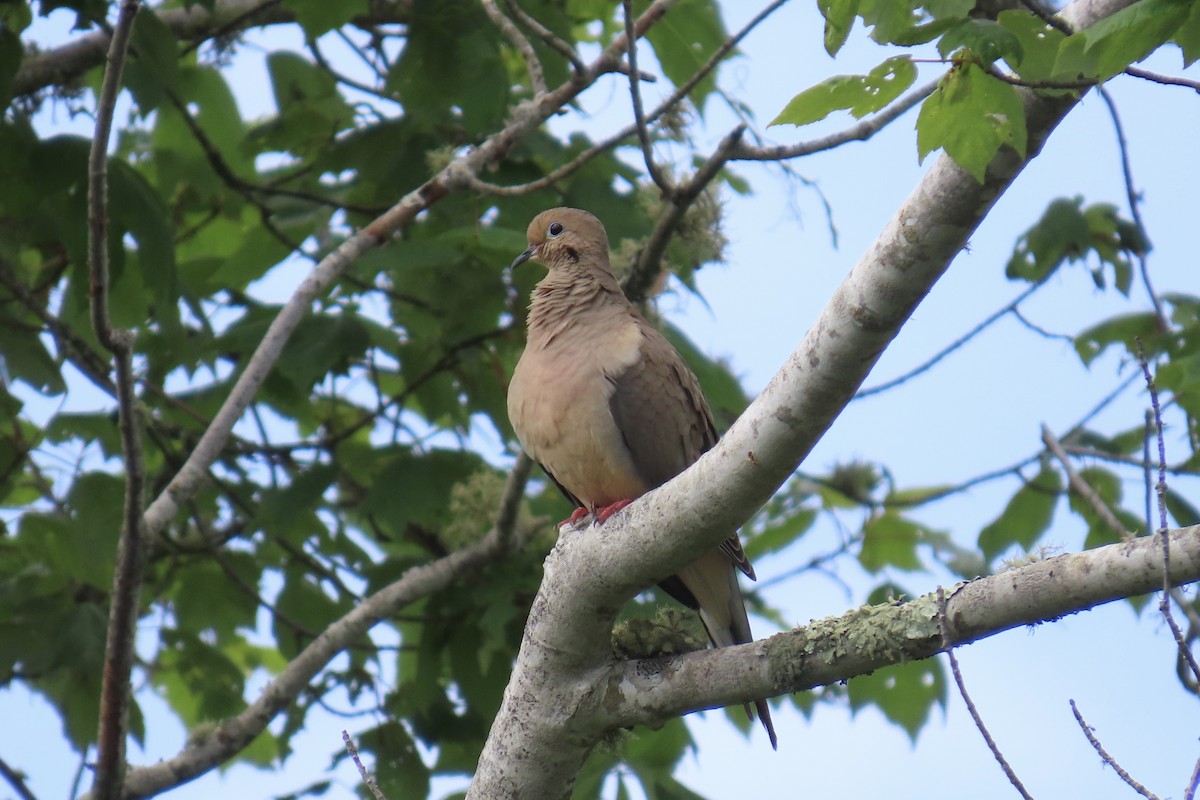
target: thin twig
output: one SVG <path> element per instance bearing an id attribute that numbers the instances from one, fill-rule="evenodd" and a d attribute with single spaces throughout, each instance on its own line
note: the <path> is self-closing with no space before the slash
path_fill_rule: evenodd
<path id="1" fill-rule="evenodd" d="M 482 0 L 483 9 L 489 18 L 516 49 L 521 55 L 526 64 L 530 79 L 532 89 L 535 96 L 545 94 L 548 89 L 545 79 L 543 66 L 529 41 L 520 30 L 498 7 L 495 0 Z"/>
<path id="2" fill-rule="evenodd" d="M 635 122 L 635 127 L 648 175 L 666 198 L 673 198 L 676 189 L 673 184 L 655 161 L 642 100 L 637 65 L 637 47 L 633 32 L 633 17 L 632 0 L 623 0 L 624 20 L 626 34 L 630 44 L 627 50 L 627 60 L 629 67 L 628 80 Z"/>
<path id="3" fill-rule="evenodd" d="M 1060 442 L 1047 425 L 1042 424 L 1042 439 L 1047 448 L 1061 464 L 1067 475 L 1070 488 L 1092 507 L 1095 512 L 1120 539 L 1126 537 L 1129 533 L 1106 502 L 1097 494 L 1095 490 L 1074 468 Z"/>
<path id="4" fill-rule="evenodd" d="M 635 301 L 643 298 L 661 271 L 661 261 L 669 242 L 688 210 L 703 191 L 716 177 L 734 152 L 746 129 L 742 123 L 724 137 L 714 152 L 700 169 L 686 182 L 677 187 L 669 196 L 669 202 L 660 214 L 645 246 L 641 249 L 636 263 L 623 283 L 624 292 Z"/>
<path id="5" fill-rule="evenodd" d="M 133 332 L 113 329 L 108 306 L 108 217 L 107 154 L 114 110 L 139 0 L 123 0 L 113 32 L 103 82 L 97 103 L 96 124 L 88 161 L 88 255 L 91 284 L 91 315 L 97 338 L 114 356 L 118 402 L 118 418 L 125 469 L 125 492 L 122 528 L 117 547 L 102 680 L 93 795 L 101 800 L 114 800 L 122 796 L 126 765 L 125 754 L 131 696 L 131 680 L 136 632 L 147 555 L 143 513 L 145 474 L 132 363 Z"/>
<path id="6" fill-rule="evenodd" d="M 929 370 L 945 358 L 969 342 L 993 324 L 1006 315 L 1015 312 L 1019 305 L 1044 285 L 1044 280 L 1032 284 L 1006 305 L 996 311 L 925 362 L 906 373 L 877 385 L 863 389 L 854 395 L 852 402 L 884 392 L 904 383 Z"/>
<path id="7" fill-rule="evenodd" d="M 377 800 L 386 800 L 386 797 L 379 788 L 374 778 L 368 771 L 360 758 L 358 751 L 347 731 L 343 730 L 342 735 L 346 750 L 359 770 L 360 775 L 364 783 Z"/>
<path id="8" fill-rule="evenodd" d="M 1194 800 L 1196 796 L 1197 790 L 1200 785 L 1200 759 L 1198 759 L 1195 765 L 1187 787 L 1185 791 L 1184 800 Z"/>
<path id="9" fill-rule="evenodd" d="M 520 23 L 524 25 L 536 35 L 548 46 L 555 50 L 570 62 L 576 74 L 582 74 L 586 71 L 586 67 L 572 46 L 561 39 L 552 31 L 519 7 L 515 0 L 505 0 L 507 9 Z"/>
<path id="10" fill-rule="evenodd" d="M 944 651 L 949 659 L 954 679 L 968 711 L 994 757 L 1013 786 L 1025 800 L 1033 800 L 1028 792 L 998 747 L 983 721 L 966 688 L 952 644 L 947 611 L 947 602 L 943 588 L 939 585 L 937 592 L 939 623 Z"/>
<path id="11" fill-rule="evenodd" d="M 637 124 L 632 124 L 583 151 L 573 159 L 540 178 L 524 184 L 503 186 L 476 179 L 471 182 L 471 188 L 482 193 L 498 196 L 518 196 L 552 186 L 557 182 L 570 175 L 601 153 L 606 152 L 637 133 Z M 650 123 L 677 105 L 702 80 L 707 76 L 728 53 L 758 25 L 788 0 L 775 0 L 749 21 L 736 33 L 725 41 L 694 74 L 645 117 L 646 123 Z M 746 157 L 735 154 L 730 160 Z M 930 91 L 937 85 L 931 84 Z M 868 138 L 862 136 L 850 138 Z"/>
<path id="12" fill-rule="evenodd" d="M 1200 93 L 1200 81 L 1191 80 L 1186 78 L 1159 74 L 1137 67 L 1131 66 L 1125 69 L 1125 74 L 1145 80 L 1165 85 L 1175 85 L 1190 88 Z"/>
<path id="13" fill-rule="evenodd" d="M 1160 800 L 1157 796 L 1126 772 L 1106 750 L 1095 735 L 1092 729 L 1085 721 L 1078 709 L 1074 699 L 1070 699 L 1069 703 L 1076 720 L 1088 741 L 1100 756 L 1104 763 L 1112 767 L 1119 777 L 1136 792 L 1149 800 Z"/>
<path id="14" fill-rule="evenodd" d="M 25 782 L 25 774 L 22 772 L 11 767 L 4 759 L 0 758 L 0 777 L 2 777 L 10 784 L 21 800 L 37 800 L 35 796 Z"/>
<path id="15" fill-rule="evenodd" d="M 1163 305 L 1150 280 L 1147 255 L 1150 241 L 1147 229 L 1140 210 L 1141 198 L 1135 188 L 1128 144 L 1116 104 L 1111 95 L 1104 87 L 1100 85 L 1098 92 L 1108 108 L 1116 136 L 1121 160 L 1123 178 L 1131 216 L 1142 240 L 1142 247 L 1133 253 L 1138 263 L 1143 285 L 1152 303 L 1160 332 L 1170 331 L 1170 323 L 1164 311 Z"/>
<path id="16" fill-rule="evenodd" d="M 1063 444 L 1064 451 L 1072 455 L 1091 458 L 1123 465 L 1137 467 L 1141 469 L 1148 468 L 1152 469 L 1153 463 L 1150 459 L 1148 447 L 1150 439 L 1146 439 L 1145 459 L 1133 456 L 1111 453 L 1084 446 L 1077 445 Z M 1200 469 L 1181 465 L 1166 465 L 1167 474 L 1178 475 L 1200 475 Z M 1153 530 L 1155 526 L 1150 518 L 1150 514 L 1147 510 L 1148 525 L 1146 530 Z M 1153 494 L 1153 479 L 1145 479 L 1145 484 Z M 1149 438 L 1153 436 L 1153 423 L 1151 419 L 1147 428 Z M 1147 411 L 1147 417 L 1153 416 Z"/>
<path id="17" fill-rule="evenodd" d="M 1171 610 L 1170 588 L 1170 544 L 1167 525 L 1165 447 L 1161 410 L 1156 384 L 1139 338 L 1135 338 L 1138 358 L 1150 397 L 1154 420 L 1158 454 L 1158 478 L 1155 486 L 1158 506 L 1159 527 L 1157 534 L 1162 540 L 1163 574 L 1162 596 L 1159 603 L 1159 608 L 1175 639 L 1181 658 L 1185 659 L 1196 680 L 1200 683 L 1200 666 Z"/>

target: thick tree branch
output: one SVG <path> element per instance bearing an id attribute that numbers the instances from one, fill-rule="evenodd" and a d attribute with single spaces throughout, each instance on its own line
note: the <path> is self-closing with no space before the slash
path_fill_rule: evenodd
<path id="1" fill-rule="evenodd" d="M 1056 557 L 961 584 L 946 593 L 946 639 L 939 623 L 938 590 L 910 601 L 860 608 L 746 645 L 695 652 L 667 659 L 646 659 L 613 664 L 593 695 L 587 696 L 580 717 L 608 729 L 657 722 L 691 711 L 737 704 L 760 697 L 807 690 L 903 662 L 931 657 L 947 648 L 967 644 L 1016 628 L 1049 620 L 1159 588 L 1162 582 L 1162 550 L 1158 534 Z M 1177 585 L 1200 580 L 1200 525 L 1171 531 L 1171 583 Z"/>
<path id="2" fill-rule="evenodd" d="M 608 520 L 603 536 L 566 533 L 546 562 L 542 587 L 532 606 L 520 655 L 469 792 L 471 798 L 564 796 L 597 737 L 584 718 L 574 716 L 596 690 L 607 661 L 611 626 L 620 607 L 640 590 L 693 561 L 746 521 L 792 473 L 847 403 L 873 365 L 994 204 L 1028 163 L 1011 150 L 1000 150 L 981 184 L 943 154 L 837 291 L 814 326 L 768 386 L 716 446 L 682 474 Z M 1020 89 L 1026 108 L 1029 160 L 1039 153 L 1048 135 L 1078 101 L 1070 96 L 1046 97 Z M 1085 27 L 1128 5 L 1128 0 L 1080 0 L 1061 13 L 1071 27 Z"/>

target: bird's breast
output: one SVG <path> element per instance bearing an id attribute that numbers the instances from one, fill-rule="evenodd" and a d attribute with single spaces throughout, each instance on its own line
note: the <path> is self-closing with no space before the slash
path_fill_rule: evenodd
<path id="1" fill-rule="evenodd" d="M 547 342 L 533 335 L 514 372 L 508 395 L 508 414 L 524 449 L 554 477 L 565 489 L 591 509 L 642 495 L 648 488 L 639 476 L 625 440 L 613 417 L 610 406 L 613 385 L 608 376 L 621 373 L 639 357 L 641 331 L 633 322 L 605 328 L 608 334 L 598 341 L 578 336 L 578 325 Z"/>

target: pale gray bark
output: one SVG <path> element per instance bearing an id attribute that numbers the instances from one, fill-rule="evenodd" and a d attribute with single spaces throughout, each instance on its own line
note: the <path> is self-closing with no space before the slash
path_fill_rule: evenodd
<path id="1" fill-rule="evenodd" d="M 697 558 L 746 521 L 792 473 L 849 400 L 884 350 L 1003 193 L 1078 100 L 1065 94 L 1051 98 L 1024 91 L 1028 131 L 1027 159 L 1003 149 L 990 165 L 982 185 L 943 155 L 938 159 L 828 303 L 821 316 L 771 382 L 711 452 L 678 477 L 607 521 L 602 532 L 567 533 L 547 561 L 542 589 L 533 604 L 521 652 L 467 797 L 474 798 L 567 798 L 582 762 L 603 731 L 601 720 L 629 719 L 638 703 L 620 688 L 608 691 L 612 665 L 608 639 L 617 611 L 634 594 Z M 1086 27 L 1130 4 L 1129 0 L 1078 0 L 1059 15 L 1074 28 Z M 767 659 L 763 643 L 736 648 L 753 653 L 751 673 L 779 676 L 779 667 Z M 737 657 L 714 651 L 689 656 L 698 663 Z M 759 694 L 731 690 L 719 702 L 742 702 Z M 773 679 L 751 681 L 760 689 L 774 682 L 777 692 L 785 688 Z M 593 714 L 599 702 L 607 713 L 600 719 Z M 677 702 L 677 709 L 701 707 Z"/>

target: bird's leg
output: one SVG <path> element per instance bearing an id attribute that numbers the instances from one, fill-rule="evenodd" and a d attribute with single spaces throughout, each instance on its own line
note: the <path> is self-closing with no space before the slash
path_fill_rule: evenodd
<path id="1" fill-rule="evenodd" d="M 558 527 L 568 526 L 572 527 L 581 519 L 589 513 L 588 507 L 580 507 L 575 509 L 571 516 L 567 519 L 559 523 Z"/>
<path id="2" fill-rule="evenodd" d="M 624 499 L 607 506 L 597 509 L 595 516 L 596 524 L 602 524 L 610 517 L 617 512 L 633 502 L 633 499 Z"/>

